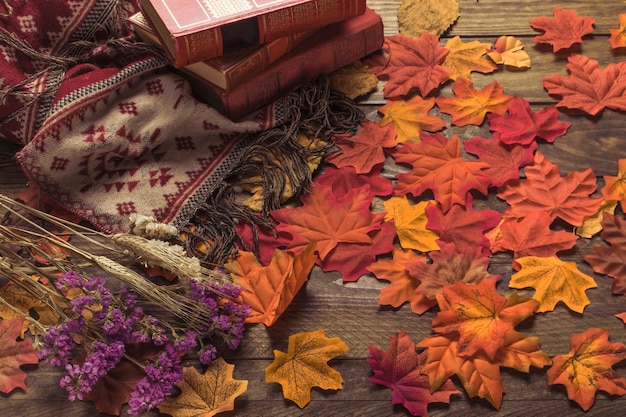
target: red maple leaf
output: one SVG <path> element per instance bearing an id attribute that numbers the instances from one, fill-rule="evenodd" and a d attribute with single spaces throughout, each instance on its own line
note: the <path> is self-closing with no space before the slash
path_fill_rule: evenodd
<path id="1" fill-rule="evenodd" d="M 497 211 L 488 209 L 478 210 L 474 210 L 472 205 L 473 199 L 469 194 L 465 208 L 455 204 L 446 214 L 442 211 L 440 206 L 435 204 L 429 204 L 426 208 L 426 214 L 428 218 L 427 228 L 439 232 L 439 242 L 450 243 L 454 243 L 459 252 L 481 250 L 483 255 L 488 256 L 491 254 L 489 241 L 483 233 L 497 226 L 501 218 L 501 214 Z"/>
<path id="2" fill-rule="evenodd" d="M 507 182 L 496 195 L 511 205 L 504 217 L 516 217 L 520 218 L 532 212 L 545 212 L 551 220 L 559 218 L 574 226 L 580 226 L 585 218 L 596 213 L 602 201 L 600 198 L 593 198 L 589 197 L 597 190 L 596 177 L 591 169 L 570 172 L 564 177 L 560 176 L 559 167 L 551 162 L 541 152 L 536 152 L 534 163 L 524 168 L 525 179 Z"/>
<path id="3" fill-rule="evenodd" d="M 592 252 L 583 254 L 583 259 L 590 264 L 593 270 L 597 273 L 603 274 L 613 278 L 612 291 L 615 294 L 621 294 L 626 295 L 626 262 L 623 261 L 626 259 L 626 220 L 620 216 L 608 213 L 604 213 L 602 220 L 602 228 L 601 237 L 610 245 L 609 247 L 599 246 L 594 247 Z"/>
<path id="4" fill-rule="evenodd" d="M 21 369 L 21 365 L 34 364 L 38 364 L 38 358 L 37 353 L 33 346 L 31 339 L 20 341 L 17 340 L 22 332 L 24 318 L 14 318 L 12 319 L 5 319 L 0 321 L 0 392 L 9 393 L 17 388 L 26 389 L 25 381 L 26 377 L 26 373 Z"/>
<path id="5" fill-rule="evenodd" d="M 568 57 L 567 69 L 570 75 L 566 76 L 556 74 L 543 78 L 543 85 L 549 94 L 558 96 L 562 99 L 557 103 L 557 107 L 564 107 L 570 109 L 577 109 L 593 116 L 597 115 L 605 108 L 626 111 L 626 71 L 624 62 L 611 63 L 604 69 L 600 68 L 598 62 L 580 54 L 573 54 Z"/>
<path id="6" fill-rule="evenodd" d="M 393 192 L 392 182 L 380 175 L 381 169 L 375 169 L 371 172 L 366 174 L 358 174 L 353 167 L 347 166 L 340 169 L 332 167 L 328 167 L 314 179 L 314 185 L 329 188 L 331 189 L 333 195 L 341 196 L 355 189 L 366 186 L 369 191 L 368 197 L 370 200 L 375 196 L 390 196 Z"/>
<path id="7" fill-rule="evenodd" d="M 491 132 L 495 132 L 494 137 L 506 144 L 530 145 L 538 137 L 543 139 L 547 142 L 552 143 L 556 138 L 565 134 L 572 124 L 557 121 L 559 114 L 555 106 L 546 106 L 535 112 L 531 110 L 529 101 L 519 97 L 514 97 L 509 103 L 506 115 L 491 114 L 487 115 Z"/>
<path id="8" fill-rule="evenodd" d="M 396 144 L 395 137 L 396 133 L 391 125 L 382 127 L 376 123 L 366 120 L 362 124 L 357 134 L 349 136 L 337 136 L 334 143 L 339 147 L 339 151 L 326 156 L 325 161 L 339 168 L 346 166 L 353 166 L 358 174 L 362 174 L 371 172 L 375 166 L 384 164 L 385 160 L 384 148 L 393 148 Z"/>
<path id="9" fill-rule="evenodd" d="M 409 337 L 406 330 L 403 330 L 390 338 L 388 350 L 383 350 L 375 346 L 369 345 L 370 356 L 366 359 L 375 374 L 367 378 L 371 381 L 384 386 L 393 390 L 392 399 L 392 404 L 401 404 L 414 415 L 428 417 L 428 405 L 434 402 L 449 403 L 451 395 L 461 393 L 449 378 L 435 390 L 431 391 L 428 376 L 423 375 L 420 371 L 426 360 L 426 352 L 416 353 L 415 344 Z"/>
<path id="10" fill-rule="evenodd" d="M 582 37 L 593 32 L 594 28 L 595 19 L 588 17 L 581 17 L 577 15 L 575 11 L 556 7 L 553 12 L 554 18 L 552 19 L 545 16 L 540 16 L 529 21 L 531 27 L 536 30 L 544 31 L 544 34 L 533 37 L 532 41 L 551 44 L 553 48 L 553 52 L 568 48 L 577 43 L 582 43 Z"/>
<path id="11" fill-rule="evenodd" d="M 262 264 L 267 266 L 271 261 L 276 249 L 280 248 L 284 248 L 291 239 L 291 236 L 287 233 L 281 233 L 263 225 L 254 225 L 248 222 L 240 222 L 237 226 L 237 231 L 240 237 L 239 248 L 243 250 L 255 253 Z M 272 222 L 275 228 L 277 222 Z"/>
<path id="12" fill-rule="evenodd" d="M 490 139 L 479 137 L 464 140 L 463 145 L 468 153 L 478 156 L 478 160 L 489 165 L 483 172 L 491 179 L 492 186 L 500 187 L 510 180 L 516 180 L 520 178 L 519 169 L 534 162 L 534 154 L 538 146 L 536 142 L 532 142 L 529 146 L 513 145 L 508 145 L 496 138 Z"/>
<path id="13" fill-rule="evenodd" d="M 439 38 L 426 31 L 418 38 L 414 38 L 401 34 L 386 37 L 386 42 L 382 49 L 389 54 L 389 60 L 385 69 L 379 72 L 379 75 L 385 75 L 389 77 L 383 91 L 385 98 L 401 97 L 409 95 L 413 89 L 417 89 L 422 97 L 425 97 L 449 78 L 452 72 L 441 65 L 450 51 L 439 45 Z"/>
<path id="14" fill-rule="evenodd" d="M 473 189 L 478 190 L 483 194 L 487 194 L 489 183 L 489 177 L 482 171 L 487 168 L 488 164 L 477 161 L 464 160 L 462 156 L 459 137 L 454 135 L 450 140 L 440 133 L 431 134 L 424 134 L 421 143 L 407 143 L 392 152 L 396 162 L 409 164 L 413 168 L 407 173 L 397 175 L 398 182 L 395 187 L 395 193 L 402 195 L 411 194 L 417 197 L 427 190 L 432 190 L 436 199 L 441 205 L 443 212 L 447 212 L 455 204 L 466 206 L 468 192 Z"/>

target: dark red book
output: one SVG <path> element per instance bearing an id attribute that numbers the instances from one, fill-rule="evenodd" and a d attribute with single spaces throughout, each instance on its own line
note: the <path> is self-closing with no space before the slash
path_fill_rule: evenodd
<path id="1" fill-rule="evenodd" d="M 310 81 L 322 74 L 327 74 L 354 62 L 380 49 L 384 41 L 383 23 L 381 17 L 368 7 L 364 14 L 333 24 L 321 30 L 301 45 L 266 69 L 236 88 L 226 91 L 210 83 L 205 82 L 187 73 L 183 73 L 189 81 L 195 93 L 203 100 L 234 121 L 271 102 L 300 85 Z"/>
<path id="2" fill-rule="evenodd" d="M 291 34 L 319 29 L 333 23 L 362 14 L 365 10 L 366 0 L 185 0 L 140 0 L 140 4 L 145 17 L 156 33 L 172 65 L 176 67 L 182 67 L 193 63 L 208 60 L 250 46 L 257 46 Z"/>

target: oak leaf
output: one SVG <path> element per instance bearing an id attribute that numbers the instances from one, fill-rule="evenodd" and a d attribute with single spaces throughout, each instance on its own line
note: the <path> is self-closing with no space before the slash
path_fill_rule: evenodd
<path id="1" fill-rule="evenodd" d="M 33 343 L 29 338 L 24 340 L 16 340 L 21 335 L 24 318 L 14 318 L 12 319 L 5 319 L 0 321 L 0 392 L 9 393 L 17 388 L 26 390 L 26 383 L 25 385 L 26 373 L 21 369 L 21 365 L 38 364 L 38 360 L 37 351 L 33 348 Z"/>
<path id="2" fill-rule="evenodd" d="M 400 32 L 408 35 L 417 37 L 426 31 L 435 35 L 441 35 L 457 20 L 460 15 L 460 8 L 458 0 L 403 0 L 400 5 L 397 13 L 399 29 Z"/>
<path id="3" fill-rule="evenodd" d="M 583 332 L 571 335 L 570 342 L 570 350 L 568 354 L 556 355 L 553 359 L 553 366 L 547 370 L 548 383 L 552 385 L 557 384 L 564 385 L 567 390 L 568 398 L 578 403 L 581 408 L 586 411 L 591 408 L 595 400 L 595 395 L 598 390 L 604 391 L 612 395 L 626 395 L 626 379 L 612 369 L 612 366 L 626 359 L 626 346 L 622 343 L 613 343 L 609 341 L 609 329 L 591 328 Z"/>
<path id="4" fill-rule="evenodd" d="M 262 266 L 251 252 L 239 251 L 239 256 L 226 264 L 225 268 L 229 271 L 235 283 L 241 286 L 242 290 L 240 297 L 241 302 L 251 307 L 252 311 L 244 320 L 248 323 L 263 323 L 267 326 L 272 326 L 290 304 L 293 299 L 307 280 L 317 257 L 315 253 L 316 245 L 314 242 L 305 247 L 303 251 L 296 255 L 277 249 L 269 265 Z"/>
<path id="5" fill-rule="evenodd" d="M 541 16 L 530 20 L 529 23 L 532 28 L 539 31 L 544 31 L 544 34 L 533 37 L 532 41 L 551 44 L 553 48 L 553 52 L 568 48 L 577 43 L 582 43 L 584 36 L 590 34 L 594 31 L 594 27 L 595 19 L 588 17 L 581 17 L 577 15 L 575 11 L 556 7 L 553 12 L 553 18 L 549 18 L 545 16 Z"/>
<path id="6" fill-rule="evenodd" d="M 580 225 L 587 216 L 596 213 L 603 199 L 589 197 L 597 190 L 596 177 L 590 168 L 583 171 L 572 171 L 564 177 L 560 176 L 559 167 L 554 164 L 541 153 L 536 151 L 533 164 L 524 168 L 525 179 L 507 182 L 499 191 L 497 195 L 511 206 L 504 217 L 522 217 L 533 212 L 545 212 L 551 220 L 559 218 L 574 226 Z"/>
<path id="7" fill-rule="evenodd" d="M 347 136 L 341 135 L 335 137 L 335 143 L 339 150 L 338 152 L 331 153 L 324 158 L 325 161 L 339 168 L 346 166 L 353 166 L 358 174 L 367 173 L 371 172 L 375 166 L 384 164 L 385 160 L 384 148 L 393 148 L 396 144 L 395 136 L 396 132 L 390 126 L 384 127 L 376 123 L 366 120 L 362 124 L 357 134 Z"/>
<path id="8" fill-rule="evenodd" d="M 603 196 L 605 200 L 614 200 L 619 202 L 623 211 L 626 211 L 626 159 L 620 159 L 618 162 L 618 172 L 616 176 L 604 176 L 605 184 L 601 190 Z"/>
<path id="9" fill-rule="evenodd" d="M 438 233 L 426 227 L 429 220 L 426 211 L 429 201 L 424 201 L 411 205 L 406 196 L 393 196 L 384 202 L 385 213 L 385 221 L 393 220 L 401 247 L 405 249 L 414 249 L 423 252 L 427 252 L 440 249 L 436 242 L 439 237 Z"/>
<path id="10" fill-rule="evenodd" d="M 555 106 L 546 106 L 535 112 L 531 110 L 529 101 L 519 97 L 514 97 L 509 103 L 506 115 L 490 114 L 487 116 L 489 123 L 489 129 L 494 132 L 494 137 L 506 144 L 517 144 L 525 146 L 529 145 L 538 137 L 550 143 L 567 132 L 571 124 L 558 121 L 559 114 Z"/>
<path id="11" fill-rule="evenodd" d="M 491 61 L 485 58 L 485 54 L 492 46 L 488 43 L 483 43 L 476 40 L 464 43 L 459 35 L 447 40 L 445 47 L 450 50 L 442 65 L 452 71 L 451 78 L 454 79 L 461 77 L 471 79 L 471 72 L 490 73 L 496 70 L 497 66 Z"/>
<path id="12" fill-rule="evenodd" d="M 534 299 L 540 302 L 536 312 L 553 311 L 558 302 L 562 302 L 573 311 L 582 314 L 586 306 L 590 303 L 585 293 L 586 289 L 597 288 L 596 283 L 592 277 L 581 272 L 577 267 L 575 262 L 565 262 L 555 257 L 540 257 L 530 256 L 516 259 L 521 266 L 520 271 L 512 275 L 508 287 L 522 289 L 531 287 L 535 289 Z"/>
<path id="13" fill-rule="evenodd" d="M 513 36 L 509 36 L 503 35 L 494 42 L 494 48 L 486 54 L 487 56 L 497 64 L 522 69 L 526 69 L 531 67 L 531 59 L 527 52 L 524 51 L 524 46 L 523 42 Z"/>
<path id="14" fill-rule="evenodd" d="M 369 345 L 370 356 L 366 359 L 375 375 L 368 377 L 370 381 L 386 387 L 392 389 L 392 404 L 402 404 L 412 415 L 428 417 L 428 405 L 435 402 L 442 403 L 450 403 L 450 395 L 461 394 L 452 381 L 447 380 L 435 390 L 431 390 L 428 376 L 421 374 L 420 371 L 426 359 L 426 352 L 416 353 L 415 348 L 415 343 L 410 339 L 405 329 L 390 338 L 388 350 L 383 350 L 375 346 Z"/>
<path id="15" fill-rule="evenodd" d="M 222 358 L 216 358 L 201 375 L 194 367 L 183 367 L 183 379 L 176 385 L 182 392 L 176 397 L 168 396 L 158 407 L 159 411 L 177 417 L 211 417 L 221 412 L 233 410 L 235 398 L 247 391 L 248 380 L 234 380 L 233 375 L 234 365 L 228 363 Z"/>
<path id="16" fill-rule="evenodd" d="M 489 177 L 493 186 L 500 187 L 510 180 L 516 180 L 520 178 L 520 168 L 533 163 L 534 159 L 534 153 L 538 147 L 537 142 L 532 142 L 529 146 L 513 145 L 508 145 L 496 138 L 488 139 L 480 137 L 464 140 L 463 144 L 466 151 L 471 154 L 477 156 L 479 161 L 487 163 L 489 166 L 484 170 L 485 174 Z"/>
<path id="17" fill-rule="evenodd" d="M 327 365 L 328 361 L 345 353 L 350 348 L 339 338 L 326 338 L 323 329 L 314 331 L 298 333 L 290 336 L 287 353 L 274 350 L 275 359 L 271 365 L 266 368 L 266 383 L 276 382 L 282 386 L 284 397 L 294 402 L 301 408 L 307 405 L 310 401 L 310 392 L 313 387 L 319 387 L 326 390 L 337 390 L 342 388 L 343 380 L 340 373 Z"/>
<path id="18" fill-rule="evenodd" d="M 605 69 L 600 68 L 598 62 L 580 54 L 573 54 L 568 57 L 567 69 L 570 75 L 566 76 L 558 74 L 551 75 L 543 79 L 543 85 L 549 94 L 562 97 L 556 106 L 580 110 L 592 116 L 599 114 L 606 108 L 617 110 L 626 111 L 626 76 L 625 63 L 609 63 Z"/>
<path id="19" fill-rule="evenodd" d="M 590 264 L 593 270 L 597 273 L 603 274 L 613 278 L 612 291 L 615 294 L 621 294 L 626 295 L 626 264 L 623 259 L 626 259 L 626 221 L 621 216 L 608 213 L 604 213 L 602 221 L 602 228 L 601 237 L 610 245 L 609 247 L 601 246 L 594 247 L 592 252 L 583 254 L 583 259 Z"/>
<path id="20" fill-rule="evenodd" d="M 619 23 L 619 28 L 615 29 L 611 28 L 609 29 L 610 35 L 609 41 L 612 49 L 616 49 L 626 47 L 626 13 L 618 15 Z"/>
<path id="21" fill-rule="evenodd" d="M 389 77 L 383 88 L 383 93 L 385 98 L 408 96 L 416 88 L 422 97 L 426 97 L 450 77 L 451 71 L 441 65 L 450 51 L 439 45 L 438 37 L 427 32 L 423 32 L 417 39 L 401 34 L 386 37 L 386 41 L 382 49 L 389 54 L 389 60 L 386 67 L 377 75 Z"/>
<path id="22" fill-rule="evenodd" d="M 477 125 L 482 124 L 487 113 L 503 114 L 506 112 L 508 104 L 513 96 L 503 94 L 503 88 L 497 81 L 493 81 L 479 90 L 475 89 L 471 81 L 464 78 L 457 78 L 452 88 L 453 93 L 453 97 L 437 96 L 436 103 L 442 112 L 452 115 L 451 124 L 456 126 Z"/>
<path id="23" fill-rule="evenodd" d="M 375 73 L 369 70 L 367 66 L 360 60 L 341 68 L 335 71 L 329 75 L 329 85 L 333 90 L 340 91 L 348 97 L 354 100 L 375 90 L 378 84 L 378 79 Z"/>
<path id="24" fill-rule="evenodd" d="M 377 279 L 389 281 L 389 285 L 381 289 L 377 304 L 382 305 L 390 305 L 397 308 L 406 302 L 410 302 L 411 312 L 421 315 L 432 307 L 436 305 L 436 299 L 429 299 L 424 295 L 416 292 L 417 287 L 420 285 L 420 281 L 414 277 L 407 270 L 412 264 L 426 264 L 426 257 L 411 250 L 406 250 L 395 248 L 392 253 L 393 259 L 380 259 L 368 266 L 368 270 L 374 274 Z"/>
<path id="25" fill-rule="evenodd" d="M 400 99 L 389 99 L 384 106 L 380 107 L 378 110 L 383 116 L 379 123 L 382 126 L 393 125 L 396 133 L 396 143 L 415 142 L 420 141 L 422 131 L 436 132 L 442 130 L 446 125 L 442 119 L 428 114 L 435 104 L 435 98 L 423 98 L 417 95 L 408 100 Z"/>
<path id="26" fill-rule="evenodd" d="M 427 190 L 431 190 L 434 194 L 435 198 L 441 205 L 442 211 L 446 212 L 455 204 L 465 206 L 467 202 L 467 195 L 470 190 L 477 190 L 483 194 L 488 194 L 489 179 L 483 170 L 487 168 L 488 164 L 474 160 L 465 160 L 462 156 L 459 137 L 455 135 L 450 139 L 439 133 L 431 135 L 423 135 L 421 143 L 407 143 L 393 151 L 392 155 L 397 163 L 407 163 L 413 168 L 407 173 L 397 175 L 398 182 L 395 187 L 395 193 L 400 195 L 411 194 L 416 197 L 420 195 Z"/>

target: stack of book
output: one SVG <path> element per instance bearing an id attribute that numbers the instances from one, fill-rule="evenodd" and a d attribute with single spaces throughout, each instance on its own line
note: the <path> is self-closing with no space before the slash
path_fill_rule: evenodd
<path id="1" fill-rule="evenodd" d="M 380 16 L 366 6 L 366 0 L 140 0 L 141 12 L 130 17 L 129 21 L 134 30 L 142 40 L 162 48 L 171 64 L 187 78 L 195 94 L 232 120 L 236 120 L 268 104 L 301 84 L 350 64 L 380 49 L 384 41 L 383 24 Z"/>

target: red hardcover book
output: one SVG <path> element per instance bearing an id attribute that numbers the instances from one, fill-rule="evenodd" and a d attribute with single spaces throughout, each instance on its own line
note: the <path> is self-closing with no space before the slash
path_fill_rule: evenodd
<path id="1" fill-rule="evenodd" d="M 366 0 L 139 0 L 145 17 L 157 34 L 172 65 L 179 67 L 206 60 L 249 46 L 257 46 L 291 34 L 319 29 L 329 24 L 362 14 L 366 6 Z"/>
<path id="2" fill-rule="evenodd" d="M 190 64 L 179 69 L 189 72 L 206 81 L 212 83 L 225 90 L 231 89 L 241 84 L 264 69 L 312 36 L 317 31 L 309 31 L 292 34 L 261 45 L 249 47 L 208 60 Z M 160 41 L 140 11 L 127 19 L 139 37 L 146 42 L 161 47 Z"/>
<path id="3" fill-rule="evenodd" d="M 330 25 L 318 32 L 311 38 L 272 65 L 243 84 L 229 91 L 225 91 L 212 84 L 204 82 L 193 76 L 186 76 L 195 93 L 206 102 L 231 119 L 235 120 L 269 103 L 303 83 L 309 82 L 319 75 L 329 73 L 354 62 L 380 49 L 384 41 L 384 35 L 382 19 L 376 12 L 367 8 L 364 14 Z"/>

